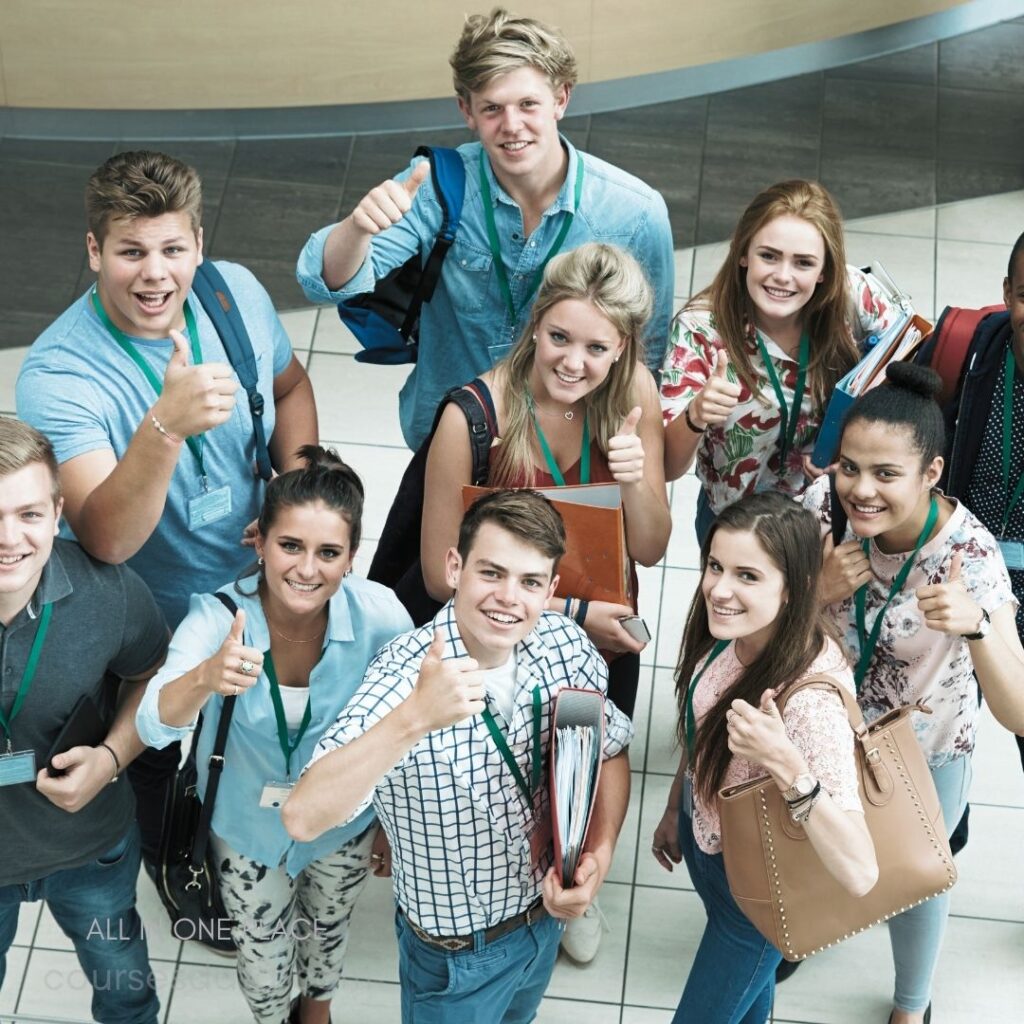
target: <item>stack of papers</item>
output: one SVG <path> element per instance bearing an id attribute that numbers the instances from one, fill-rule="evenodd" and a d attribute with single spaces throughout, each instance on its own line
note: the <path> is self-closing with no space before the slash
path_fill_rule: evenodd
<path id="1" fill-rule="evenodd" d="M 555 805 L 558 810 L 554 820 L 558 831 L 557 845 L 562 857 L 561 872 L 564 885 L 571 885 L 582 849 L 593 804 L 601 752 L 600 736 L 594 727 L 578 725 L 556 729 L 558 756 L 554 766 Z"/>

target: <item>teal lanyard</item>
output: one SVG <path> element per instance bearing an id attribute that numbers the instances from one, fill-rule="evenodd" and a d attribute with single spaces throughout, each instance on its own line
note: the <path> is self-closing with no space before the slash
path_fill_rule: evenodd
<path id="1" fill-rule="evenodd" d="M 108 332 L 119 346 L 136 364 L 159 397 L 162 393 L 162 381 L 143 358 L 129 338 L 115 325 L 106 312 L 94 288 L 90 295 L 94 310 Z M 189 338 L 194 365 L 201 365 L 203 361 L 197 326 L 193 312 L 186 300 L 184 307 L 186 331 Z M 204 435 L 200 434 L 185 439 L 198 465 L 201 478 L 205 481 L 206 475 L 203 459 Z"/>
<path id="2" fill-rule="evenodd" d="M 779 405 L 780 415 L 780 432 L 779 436 L 780 458 L 780 475 L 785 475 L 787 458 L 795 443 L 798 423 L 806 385 L 806 378 L 809 361 L 809 335 L 805 332 L 801 335 L 798 354 L 798 369 L 793 399 L 792 408 L 787 405 L 781 382 L 768 353 L 760 334 L 755 332 L 758 346 L 765 368 Z"/>
<path id="3" fill-rule="evenodd" d="M 917 556 L 927 540 L 938 518 L 938 503 L 933 496 L 924 526 L 911 552 L 892 583 L 885 603 L 879 611 L 869 635 L 866 628 L 866 599 L 867 583 L 858 589 L 855 596 L 856 617 L 860 654 L 855 671 L 855 685 L 858 692 L 869 667 L 879 638 L 885 614 L 894 597 L 900 592 L 905 584 Z M 870 554 L 870 541 L 865 538 L 862 542 L 862 548 L 866 556 Z"/>
<path id="4" fill-rule="evenodd" d="M 532 278 L 522 302 L 517 309 L 513 299 L 507 271 L 503 261 L 494 214 L 494 205 L 486 170 L 486 154 L 481 150 L 479 164 L 480 186 L 489 243 L 500 288 L 512 322 L 516 322 L 523 309 L 529 304 L 541 281 L 547 264 L 561 249 L 581 200 L 584 171 L 583 159 L 577 155 L 577 166 L 573 210 L 567 213 L 555 241 Z"/>
<path id="5" fill-rule="evenodd" d="M 532 397 L 528 395 L 527 402 L 541 450 L 556 486 L 566 486 L 566 482 L 537 419 Z M 585 413 L 583 421 L 580 460 L 580 484 L 585 485 L 590 483 L 590 455 L 591 441 L 589 427 L 588 413 Z"/>
<path id="6" fill-rule="evenodd" d="M 1010 516 L 1024 492 L 1024 471 L 1010 495 L 1010 469 L 1013 420 L 1013 388 L 1015 373 L 1015 362 L 1011 346 L 1006 352 L 1004 371 L 1002 440 L 1002 472 L 1003 492 L 1007 502 L 999 535 L 1005 537 Z"/>
<path id="7" fill-rule="evenodd" d="M 686 755 L 688 761 L 692 753 L 695 733 L 695 723 L 693 707 L 694 694 L 698 683 L 707 669 L 712 663 L 730 644 L 731 640 L 719 640 L 715 644 L 703 666 L 691 680 L 686 697 L 685 717 Z"/>
<path id="8" fill-rule="evenodd" d="M 532 746 L 532 767 L 531 771 L 532 787 L 528 786 L 503 734 L 490 709 L 485 709 L 482 715 L 494 744 L 514 776 L 515 780 L 527 803 L 532 806 L 534 795 L 539 787 L 541 772 L 541 692 L 539 686 L 535 686 L 532 693 L 533 713 Z"/>
<path id="9" fill-rule="evenodd" d="M 35 637 L 24 668 L 20 685 L 9 714 L 5 715 L 0 708 L 0 724 L 6 736 L 6 754 L 12 754 L 11 726 L 15 718 L 19 713 L 33 681 L 52 615 L 52 603 L 43 605 L 38 621 Z"/>
<path id="10" fill-rule="evenodd" d="M 309 726 L 311 718 L 311 698 L 307 697 L 306 708 L 294 741 L 289 740 L 289 733 L 278 681 L 270 649 L 264 654 L 264 669 L 268 678 L 277 725 L 279 744 L 285 759 L 287 778 L 291 779 L 291 759 Z"/>

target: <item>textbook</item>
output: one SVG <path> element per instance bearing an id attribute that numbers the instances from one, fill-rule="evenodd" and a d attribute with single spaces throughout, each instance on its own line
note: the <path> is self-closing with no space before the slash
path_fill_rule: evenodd
<path id="1" fill-rule="evenodd" d="M 536 489 L 549 499 L 561 515 L 566 527 L 567 549 L 558 566 L 559 583 L 555 596 L 629 604 L 632 600 L 628 553 L 626 545 L 620 485 L 612 483 L 581 485 Z M 463 503 L 465 510 L 480 496 L 494 489 L 465 485 L 463 489 Z"/>

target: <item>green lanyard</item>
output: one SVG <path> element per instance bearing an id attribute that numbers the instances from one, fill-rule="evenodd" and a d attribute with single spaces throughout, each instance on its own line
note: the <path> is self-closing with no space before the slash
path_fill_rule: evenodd
<path id="1" fill-rule="evenodd" d="M 152 368 L 143 358 L 129 338 L 114 324 L 103 307 L 94 287 L 91 294 L 92 304 L 97 315 L 117 344 L 137 365 L 158 396 L 162 395 L 162 381 L 154 372 Z M 186 300 L 184 307 L 186 331 L 190 341 L 194 365 L 201 365 L 203 360 L 199 340 L 199 334 L 193 312 Z M 198 465 L 201 477 L 205 482 L 206 476 L 203 459 L 204 434 L 199 434 L 185 439 Z"/>
<path id="2" fill-rule="evenodd" d="M 503 734 L 490 709 L 485 709 L 482 715 L 494 744 L 510 769 L 520 790 L 528 804 L 532 806 L 534 794 L 539 787 L 541 772 L 541 693 L 539 685 L 533 688 L 532 777 L 532 788 L 528 786 Z"/>
<path id="3" fill-rule="evenodd" d="M 785 475 L 787 457 L 795 442 L 799 417 L 805 391 L 806 378 L 809 361 L 809 336 L 805 331 L 800 338 L 798 356 L 798 369 L 792 407 L 787 405 L 780 380 L 760 334 L 756 333 L 757 344 L 769 379 L 778 401 L 780 412 L 780 432 L 779 436 L 780 456 L 780 474 Z"/>
<path id="4" fill-rule="evenodd" d="M 0 724 L 6 736 L 6 754 L 12 754 L 11 725 L 20 711 L 34 678 L 41 653 L 52 615 L 52 603 L 43 606 L 39 617 L 34 640 L 23 671 L 21 682 L 9 714 L 5 715 L 0 708 Z"/>
<path id="5" fill-rule="evenodd" d="M 537 419 L 532 397 L 528 395 L 527 402 L 542 452 L 556 486 L 562 487 L 567 485 L 565 479 L 554 457 L 549 445 Z M 585 485 L 590 483 L 590 455 L 591 441 L 589 429 L 588 413 L 585 413 L 583 422 L 580 461 L 580 484 Z"/>
<path id="6" fill-rule="evenodd" d="M 855 596 L 857 627 L 860 651 L 860 655 L 855 671 L 855 685 L 858 692 L 869 667 L 879 638 L 885 614 L 894 597 L 901 591 L 909 575 L 915 559 L 927 540 L 938 518 L 938 503 L 933 496 L 925 523 L 913 549 L 893 581 L 886 602 L 879 611 L 869 635 L 866 628 L 866 599 L 867 583 L 858 589 Z M 862 548 L 866 556 L 870 551 L 870 541 L 865 538 L 862 542 Z"/>
<path id="7" fill-rule="evenodd" d="M 287 778 L 291 778 L 290 767 L 292 755 L 299 745 L 310 723 L 311 717 L 311 700 L 308 696 L 304 714 L 294 741 L 289 740 L 288 730 L 278 681 L 270 649 L 264 653 L 264 669 L 268 677 L 277 725 L 279 744 L 285 758 Z"/>
<path id="8" fill-rule="evenodd" d="M 1011 496 L 1009 483 L 1013 421 L 1013 386 L 1015 374 L 1015 362 L 1011 347 L 1006 351 L 1004 374 L 1002 435 L 1002 471 L 1003 491 L 1007 502 L 999 536 L 1005 536 L 1010 516 L 1024 492 L 1024 472 L 1021 474 Z"/>
<path id="9" fill-rule="evenodd" d="M 711 664 L 730 644 L 731 640 L 718 640 L 715 644 L 703 666 L 691 680 L 686 697 L 685 717 L 686 755 L 688 761 L 692 752 L 695 733 L 695 724 L 693 706 L 693 702 L 696 686 L 706 670 Z"/>
<path id="10" fill-rule="evenodd" d="M 577 169 L 573 210 L 568 213 L 552 246 L 533 276 L 522 303 L 517 309 L 513 300 L 508 275 L 503 260 L 495 221 L 492 196 L 486 171 L 486 154 L 481 150 L 479 165 L 480 186 L 490 247 L 499 284 L 512 322 L 516 322 L 521 312 L 530 302 L 542 279 L 544 270 L 549 262 L 561 249 L 581 200 L 584 170 L 583 159 L 577 155 Z"/>

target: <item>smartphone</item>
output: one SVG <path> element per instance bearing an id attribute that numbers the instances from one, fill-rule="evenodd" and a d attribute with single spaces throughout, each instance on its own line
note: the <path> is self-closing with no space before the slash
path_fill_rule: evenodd
<path id="1" fill-rule="evenodd" d="M 639 642 L 644 643 L 649 642 L 652 638 L 650 631 L 645 622 L 640 616 L 632 615 L 619 619 L 620 624 L 631 637 Z"/>
<path id="2" fill-rule="evenodd" d="M 52 766 L 53 757 L 65 752 L 76 746 L 96 746 L 104 740 L 109 729 L 103 720 L 95 703 L 87 693 L 79 698 L 50 748 L 46 758 L 47 772 L 52 777 L 61 776 L 67 773 L 67 769 L 58 769 Z"/>

